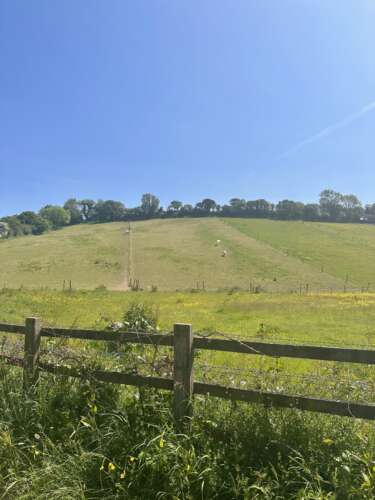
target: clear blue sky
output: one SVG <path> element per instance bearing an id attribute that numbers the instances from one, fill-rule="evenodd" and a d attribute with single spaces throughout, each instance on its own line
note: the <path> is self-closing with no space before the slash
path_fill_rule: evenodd
<path id="1" fill-rule="evenodd" d="M 38 208 L 46 203 L 61 203 L 68 197 L 112 198 L 122 200 L 128 207 L 137 204 L 142 193 L 150 191 L 158 195 L 165 206 L 172 198 L 193 203 L 208 195 L 221 203 L 234 196 L 250 199 L 264 197 L 273 201 L 284 198 L 313 201 L 324 187 L 356 193 L 366 202 L 375 200 L 375 108 L 363 108 L 375 100 L 375 3 L 371 0 L 177 0 L 0 0 L 0 215 Z"/>

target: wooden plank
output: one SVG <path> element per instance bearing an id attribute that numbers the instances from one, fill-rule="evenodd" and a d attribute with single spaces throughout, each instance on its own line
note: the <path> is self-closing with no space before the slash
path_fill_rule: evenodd
<path id="1" fill-rule="evenodd" d="M 344 348 L 311 346 L 267 343 L 236 340 L 231 340 L 212 338 L 194 338 L 194 348 L 256 355 L 264 355 L 276 357 L 284 357 L 308 359 L 344 362 L 360 363 L 370 365 L 375 364 L 375 350 L 368 350 Z"/>
<path id="2" fill-rule="evenodd" d="M 174 390 L 173 407 L 175 420 L 178 426 L 184 425 L 186 418 L 192 416 L 193 375 L 193 361 L 194 357 L 193 348 L 193 335 L 191 325 L 187 324 L 174 324 Z"/>
<path id="3" fill-rule="evenodd" d="M 39 318 L 27 318 L 25 324 L 26 333 L 25 334 L 24 363 L 23 365 L 24 369 L 23 376 L 24 388 L 27 389 L 36 383 L 38 379 L 38 364 L 40 352 L 40 340 L 41 324 Z"/>
<path id="4" fill-rule="evenodd" d="M 308 397 L 287 395 L 276 393 L 232 388 L 216 385 L 201 383 L 194 383 L 194 394 L 198 394 L 209 395 L 225 399 L 255 403 L 259 403 L 273 407 L 292 408 L 307 411 L 371 420 L 375 420 L 375 405 L 368 405 L 359 403 L 329 400 Z"/>
<path id="5" fill-rule="evenodd" d="M 0 323 L 0 332 L 9 333 L 21 334 L 25 334 L 25 327 L 24 325 L 4 324 Z"/>
<path id="6" fill-rule="evenodd" d="M 87 371 L 50 364 L 48 363 L 40 362 L 39 365 L 40 369 L 50 373 L 63 375 L 78 378 L 93 378 L 97 380 L 109 383 L 142 387 L 148 387 L 173 391 L 173 379 L 166 379 L 159 377 L 153 377 L 121 373 L 119 372 L 112 372 L 96 370 L 92 371 Z"/>
<path id="7" fill-rule="evenodd" d="M 56 328 L 42 328 L 41 333 L 42 337 L 49 337 L 53 338 L 60 337 L 76 339 L 81 339 L 98 341 L 117 342 L 121 344 L 127 343 L 143 344 L 165 346 L 173 346 L 173 336 L 169 334 L 164 334 L 129 332 L 113 332 L 90 330 L 83 330 Z"/>

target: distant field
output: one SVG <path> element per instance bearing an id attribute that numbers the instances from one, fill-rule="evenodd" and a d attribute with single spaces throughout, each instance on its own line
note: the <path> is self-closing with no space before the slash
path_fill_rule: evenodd
<path id="1" fill-rule="evenodd" d="M 308 284 L 310 289 L 342 290 L 346 287 L 375 287 L 375 226 L 270 221 L 266 220 L 223 219 L 207 219 L 193 219 L 150 221 L 133 224 L 133 274 L 144 287 L 155 285 L 164 290 L 194 288 L 203 284 L 209 289 L 238 286 L 246 289 L 251 285 L 267 291 L 281 291 L 298 290 Z M 222 257 L 222 250 L 227 250 L 227 257 Z M 215 246 L 216 240 L 221 240 L 220 246 Z"/>
<path id="2" fill-rule="evenodd" d="M 120 285 L 123 278 L 126 260 L 127 246 L 125 242 L 125 226 L 121 223 L 110 223 L 112 224 L 74 226 L 40 236 L 28 236 L 0 242 L 0 286 L 33 288 L 44 287 L 62 289 L 64 281 L 67 287 L 71 279 L 73 287 L 91 289 L 103 285 L 115 288 Z"/>
<path id="3" fill-rule="evenodd" d="M 23 322 L 26 316 L 38 316 L 42 318 L 45 325 L 70 327 L 97 328 L 103 327 L 110 320 L 118 321 L 132 302 L 141 302 L 155 306 L 158 311 L 160 327 L 164 331 L 171 331 L 174 322 L 185 322 L 192 323 L 195 331 L 220 332 L 239 335 L 245 338 L 261 338 L 265 340 L 284 340 L 295 342 L 328 344 L 375 345 L 375 294 L 329 294 L 301 296 L 293 294 L 252 294 L 244 292 L 202 292 L 198 293 L 174 292 L 132 292 L 88 291 L 72 292 L 0 290 L 0 322 Z"/>
<path id="4" fill-rule="evenodd" d="M 147 290 L 153 286 L 160 290 L 186 290 L 198 287 L 210 290 L 238 287 L 242 289 L 256 288 L 260 291 L 276 292 L 305 291 L 307 285 L 309 291 L 375 290 L 375 227 L 367 225 L 335 224 L 239 219 L 202 218 L 202 219 L 151 220 L 131 224 L 131 234 L 126 233 L 127 223 L 117 223 L 75 226 L 45 235 L 26 237 L 0 242 L 0 286 L 36 288 L 44 287 L 60 289 L 71 280 L 74 289 L 93 289 L 103 285 L 112 290 L 128 290 L 129 279 L 139 280 L 141 287 Z M 226 257 L 222 256 L 224 249 L 227 253 Z"/>
<path id="5" fill-rule="evenodd" d="M 292 222 L 260 220 L 226 219 L 227 224 L 249 237 L 268 245 L 281 252 L 305 264 L 314 269 L 342 281 L 348 280 L 349 284 L 366 287 L 370 284 L 375 288 L 375 226 L 371 225 L 303 222 Z"/>

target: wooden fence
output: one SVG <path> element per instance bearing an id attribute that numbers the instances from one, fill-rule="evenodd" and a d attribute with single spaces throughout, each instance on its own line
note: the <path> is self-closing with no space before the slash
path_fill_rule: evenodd
<path id="1" fill-rule="evenodd" d="M 39 370 L 75 377 L 83 377 L 82 371 L 75 369 L 41 362 L 39 358 L 41 337 L 54 338 L 66 338 L 109 342 L 142 344 L 158 346 L 166 346 L 174 348 L 174 362 L 173 379 L 97 370 L 91 371 L 89 375 L 100 381 L 135 386 L 143 386 L 173 391 L 173 410 L 176 421 L 180 423 L 192 416 L 192 400 L 194 394 L 207 395 L 231 400 L 258 403 L 273 407 L 295 408 L 302 410 L 364 419 L 375 420 L 375 405 L 315 398 L 254 390 L 248 390 L 194 381 L 194 350 L 211 350 L 252 355 L 258 355 L 366 364 L 375 366 L 375 350 L 341 348 L 254 342 L 206 337 L 194 337 L 190 324 L 175 324 L 173 334 L 145 333 L 132 332 L 122 333 L 103 331 L 54 328 L 43 328 L 38 318 L 27 318 L 24 325 L 0 324 L 0 332 L 25 335 L 24 359 L 15 358 L 4 355 L 0 356 L 5 362 L 23 367 L 24 386 L 28 388 L 37 382 Z"/>

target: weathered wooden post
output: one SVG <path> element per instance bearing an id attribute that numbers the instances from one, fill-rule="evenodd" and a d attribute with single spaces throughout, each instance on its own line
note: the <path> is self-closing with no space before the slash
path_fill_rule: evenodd
<path id="1" fill-rule="evenodd" d="M 188 324 L 174 324 L 174 395 L 173 408 L 175 420 L 178 428 L 181 429 L 186 423 L 190 423 L 189 419 L 192 415 L 192 401 L 194 380 L 193 379 L 193 362 L 194 358 L 192 325 Z"/>
<path id="2" fill-rule="evenodd" d="M 40 343 L 41 324 L 39 318 L 27 318 L 25 324 L 26 329 L 25 336 L 24 360 L 23 373 L 23 378 L 24 388 L 27 389 L 37 382 L 38 376 L 38 367 Z"/>

